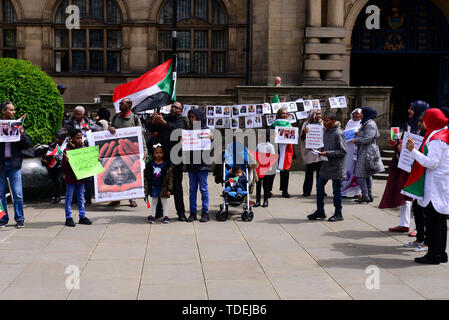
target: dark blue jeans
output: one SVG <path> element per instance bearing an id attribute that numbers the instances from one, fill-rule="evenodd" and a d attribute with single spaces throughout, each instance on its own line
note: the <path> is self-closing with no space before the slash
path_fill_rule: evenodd
<path id="1" fill-rule="evenodd" d="M 0 196 L 3 207 L 6 214 L 2 219 L 3 222 L 8 223 L 9 219 L 7 207 L 6 194 L 8 186 L 7 185 L 7 178 L 9 178 L 11 189 L 13 195 L 14 203 L 14 218 L 16 222 L 24 221 L 23 197 L 22 186 L 22 177 L 20 168 L 13 168 L 11 161 L 5 161 L 5 174 L 0 176 Z"/>
<path id="2" fill-rule="evenodd" d="M 333 202 L 335 209 L 335 213 L 342 213 L 342 204 L 341 183 L 341 179 L 337 179 L 332 181 L 333 191 Z M 325 187 L 329 179 L 325 179 L 318 177 L 316 189 L 317 189 L 317 212 L 325 212 L 324 207 L 324 201 Z"/>

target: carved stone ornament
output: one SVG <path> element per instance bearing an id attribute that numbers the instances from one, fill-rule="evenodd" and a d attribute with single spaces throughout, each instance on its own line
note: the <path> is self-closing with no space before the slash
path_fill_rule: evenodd
<path id="1" fill-rule="evenodd" d="M 204 20 L 196 18 L 188 18 L 190 19 L 185 19 L 178 22 L 178 28 L 187 27 L 196 27 L 200 26 L 204 27 L 208 27 L 213 26 Z"/>

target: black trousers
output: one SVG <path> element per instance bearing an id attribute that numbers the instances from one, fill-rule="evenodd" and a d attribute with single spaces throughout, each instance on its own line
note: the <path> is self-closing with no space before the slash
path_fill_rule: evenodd
<path id="1" fill-rule="evenodd" d="M 315 171 L 316 173 L 316 181 L 318 180 L 318 176 L 321 166 L 321 162 L 315 162 L 313 163 L 307 164 L 306 167 L 305 178 L 303 186 L 303 194 L 307 196 L 310 195 L 313 188 L 313 176 Z"/>
<path id="2" fill-rule="evenodd" d="M 274 182 L 275 174 L 271 174 L 273 175 L 266 175 L 263 179 L 266 181 L 267 185 L 267 190 L 270 192 L 272 192 Z"/>
<path id="3" fill-rule="evenodd" d="M 263 178 L 259 179 L 257 183 L 256 184 L 256 201 L 259 202 L 260 202 L 261 198 L 261 190 L 263 186 L 264 197 L 263 195 L 264 201 L 267 200 L 268 200 L 268 195 L 271 190 L 270 191 L 270 187 L 272 187 L 272 181 L 271 177 L 273 176 L 266 176 Z"/>
<path id="4" fill-rule="evenodd" d="M 426 235 L 428 243 L 428 251 L 427 255 L 431 258 L 440 259 L 446 255 L 447 233 L 447 216 L 436 211 L 431 202 L 429 205 L 425 208 L 426 222 Z"/>
<path id="5" fill-rule="evenodd" d="M 280 189 L 284 194 L 284 192 L 286 193 L 288 192 L 289 176 L 289 170 L 281 170 L 280 173 Z"/>
<path id="6" fill-rule="evenodd" d="M 173 171 L 173 197 L 175 202 L 175 206 L 178 216 L 185 215 L 185 209 L 183 197 L 183 189 L 182 185 L 183 173 L 183 164 L 174 166 Z M 161 201 L 159 201 L 156 210 L 156 218 L 162 217 L 162 206 Z"/>
<path id="7" fill-rule="evenodd" d="M 424 242 L 424 244 L 428 245 L 428 242 L 426 237 L 425 236 L 425 229 L 426 224 L 425 215 L 425 208 L 421 207 L 417 202 L 418 201 L 414 200 L 412 205 L 415 222 L 416 229 L 417 233 L 416 237 L 416 241 L 420 242 Z"/>
<path id="8" fill-rule="evenodd" d="M 64 194 L 64 185 L 62 168 L 48 168 L 48 172 L 51 180 L 52 182 L 51 191 L 51 197 L 58 197 L 62 194 Z"/>

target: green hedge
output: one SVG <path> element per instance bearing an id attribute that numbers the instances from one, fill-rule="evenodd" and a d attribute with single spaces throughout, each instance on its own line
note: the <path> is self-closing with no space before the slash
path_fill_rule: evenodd
<path id="1" fill-rule="evenodd" d="M 64 104 L 56 85 L 51 77 L 50 77 L 38 67 L 27 61 L 8 58 L 0 58 L 0 101 L 10 101 L 16 106 L 16 118 L 20 118 L 23 114 L 27 114 L 24 126 L 34 145 L 38 143 L 42 144 L 46 144 L 54 141 L 57 132 L 61 126 L 64 109 Z"/>

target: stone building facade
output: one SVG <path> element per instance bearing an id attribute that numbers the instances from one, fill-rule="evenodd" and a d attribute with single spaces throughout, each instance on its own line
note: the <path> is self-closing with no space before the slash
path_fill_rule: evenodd
<path id="1" fill-rule="evenodd" d="M 270 88 L 275 76 L 281 76 L 284 84 L 299 92 L 310 86 L 312 92 L 320 92 L 316 87 L 326 87 L 326 92 L 331 95 L 333 87 L 340 92 L 345 87 L 357 93 L 356 87 L 382 87 L 379 97 L 374 89 L 367 95 L 354 98 L 354 104 L 373 103 L 384 113 L 390 113 L 392 107 L 406 109 L 411 100 L 420 97 L 434 104 L 446 103 L 449 99 L 449 51 L 447 25 L 449 17 L 449 1 L 439 0 L 178 0 L 178 19 L 180 63 L 178 93 L 192 103 L 211 101 L 237 103 L 236 86 L 244 93 L 244 86 L 260 86 L 258 97 L 266 93 L 265 98 L 274 91 Z M 29 60 L 50 74 L 58 84 L 65 84 L 68 88 L 64 98 L 67 104 L 90 103 L 101 94 L 111 94 L 116 86 L 134 79 L 157 65 L 170 56 L 171 0 L 0 0 L 2 7 L 0 15 L 0 50 L 2 55 Z M 67 30 L 65 7 L 76 4 L 81 10 L 81 30 Z M 380 30 L 368 30 L 363 23 L 373 14 L 365 13 L 369 5 L 375 5 L 378 9 Z M 391 101 L 385 97 L 385 87 L 393 87 Z M 417 68 L 431 60 L 432 67 Z M 413 83 L 407 83 L 411 79 L 418 79 Z M 390 67 L 384 67 L 397 59 Z"/>

